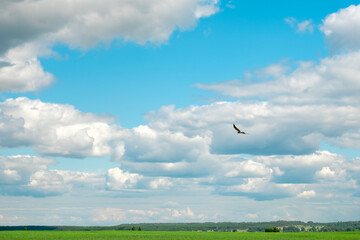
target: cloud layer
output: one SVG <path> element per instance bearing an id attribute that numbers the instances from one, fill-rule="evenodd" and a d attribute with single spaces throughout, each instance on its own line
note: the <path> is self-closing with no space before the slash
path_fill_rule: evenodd
<path id="1" fill-rule="evenodd" d="M 264 201 L 279 201 L 291 198 L 292 203 L 311 204 L 315 201 L 324 202 L 352 199 L 360 196 L 360 177 L 359 158 L 351 159 L 342 155 L 319 149 L 324 142 L 342 148 L 360 149 L 360 108 L 359 104 L 360 76 L 360 53 L 355 42 L 357 36 L 349 34 L 358 23 L 358 6 L 351 6 L 329 16 L 324 20 L 322 28 L 332 49 L 348 51 L 329 56 L 317 62 L 302 62 L 295 64 L 274 64 L 252 72 L 248 78 L 210 84 L 196 84 L 199 88 L 217 92 L 234 100 L 187 107 L 164 106 L 145 115 L 147 123 L 130 129 L 124 128 L 114 123 L 114 117 L 83 112 L 70 105 L 50 103 L 23 97 L 7 99 L 0 103 L 0 148 L 15 148 L 28 147 L 41 157 L 22 155 L 0 157 L 0 194 L 8 196 L 31 196 L 35 197 L 62 196 L 75 196 L 77 191 L 91 192 L 92 196 L 106 196 L 106 200 L 167 195 L 175 198 L 213 194 L 218 197 L 233 196 L 257 205 Z M 3 1 L 0 5 L 0 18 L 10 28 L 0 28 L 0 44 L 3 55 L 0 60 L 0 91 L 34 91 L 49 86 L 56 78 L 43 70 L 37 56 L 51 54 L 51 47 L 59 42 L 76 48 L 88 49 L 101 43 L 110 44 L 115 39 L 135 42 L 140 44 L 165 42 L 176 29 L 184 30 L 195 25 L 199 18 L 213 15 L 217 10 L 217 1 L 186 0 L 182 1 L 108 1 L 104 4 L 93 1 L 76 1 L 72 4 L 55 1 L 50 6 L 48 1 Z M 85 217 L 93 222 L 105 224 L 124 221 L 128 218 L 169 221 L 200 221 L 213 218 L 185 205 L 181 206 L 174 205 L 163 208 L 135 208 L 125 210 L 119 207 L 97 208 Z M 55 163 L 58 156 L 70 158 L 98 157 L 102 162 L 106 156 L 118 166 L 95 173 L 89 171 L 57 170 Z M 232 127 L 233 123 L 250 134 L 238 135 Z M 310 22 L 303 22 L 299 29 L 309 30 Z M 27 9 L 39 9 L 38 16 L 32 16 Z M 257 211 L 247 215 L 255 219 L 260 215 Z M 16 27 L 21 27 L 29 31 L 12 31 Z M 12 219 L 0 213 L 0 219 Z M 82 221 L 72 216 L 74 221 Z M 38 43 L 45 43 L 44 48 Z"/>

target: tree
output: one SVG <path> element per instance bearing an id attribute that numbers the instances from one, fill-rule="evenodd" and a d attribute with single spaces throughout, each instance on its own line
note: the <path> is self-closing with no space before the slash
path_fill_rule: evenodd
<path id="1" fill-rule="evenodd" d="M 265 227 L 265 232 L 280 232 L 279 228 L 277 227 L 269 228 L 268 226 L 266 229 Z"/>
<path id="2" fill-rule="evenodd" d="M 141 227 L 139 225 L 138 230 L 139 231 L 141 231 Z"/>
<path id="3" fill-rule="evenodd" d="M 133 226 L 131 230 L 134 231 L 136 230 L 135 226 Z"/>

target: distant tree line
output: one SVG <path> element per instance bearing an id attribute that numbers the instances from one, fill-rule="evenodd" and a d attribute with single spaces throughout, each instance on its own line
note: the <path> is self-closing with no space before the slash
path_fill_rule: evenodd
<path id="1" fill-rule="evenodd" d="M 245 222 L 239 223 L 229 222 L 211 223 L 213 222 L 197 223 L 152 223 L 130 224 L 124 224 L 113 226 L 104 227 L 94 226 L 0 226 L 0 231 L 8 230 L 23 230 L 26 228 L 28 231 L 35 230 L 39 231 L 44 230 L 50 231 L 54 230 L 61 231 L 70 231 L 74 230 L 79 231 L 106 230 L 122 230 L 129 231 L 133 230 L 144 231 L 203 231 L 226 232 L 235 232 L 239 231 L 256 232 L 263 232 L 267 229 L 272 229 L 273 231 L 275 226 L 279 231 L 288 232 L 323 232 L 346 231 L 360 231 L 360 221 L 328 223 L 300 222 L 302 221 L 276 221 L 272 222 Z"/>

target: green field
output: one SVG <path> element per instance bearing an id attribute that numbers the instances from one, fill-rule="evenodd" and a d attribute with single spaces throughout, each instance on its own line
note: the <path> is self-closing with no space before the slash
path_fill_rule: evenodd
<path id="1" fill-rule="evenodd" d="M 301 233 L 244 233 L 218 232 L 174 232 L 152 231 L 103 231 L 2 231 L 0 234 L 0 240 L 11 240 L 21 239 L 32 240 L 43 240 L 47 239 L 58 240 L 66 239 L 81 240 L 89 239 L 110 240 L 114 239 L 123 240 L 198 240 L 230 240 L 234 239 L 243 240 L 261 240 L 265 239 L 272 240 L 300 240 L 304 239 L 309 240 L 360 240 L 360 232 L 331 232 L 311 233 L 307 232 Z"/>

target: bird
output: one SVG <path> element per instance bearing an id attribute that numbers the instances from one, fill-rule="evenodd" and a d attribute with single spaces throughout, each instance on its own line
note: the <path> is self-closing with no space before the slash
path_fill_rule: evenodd
<path id="1" fill-rule="evenodd" d="M 247 133 L 242 131 L 235 126 L 235 124 L 233 124 L 234 129 L 236 130 L 238 134 L 247 134 Z"/>

